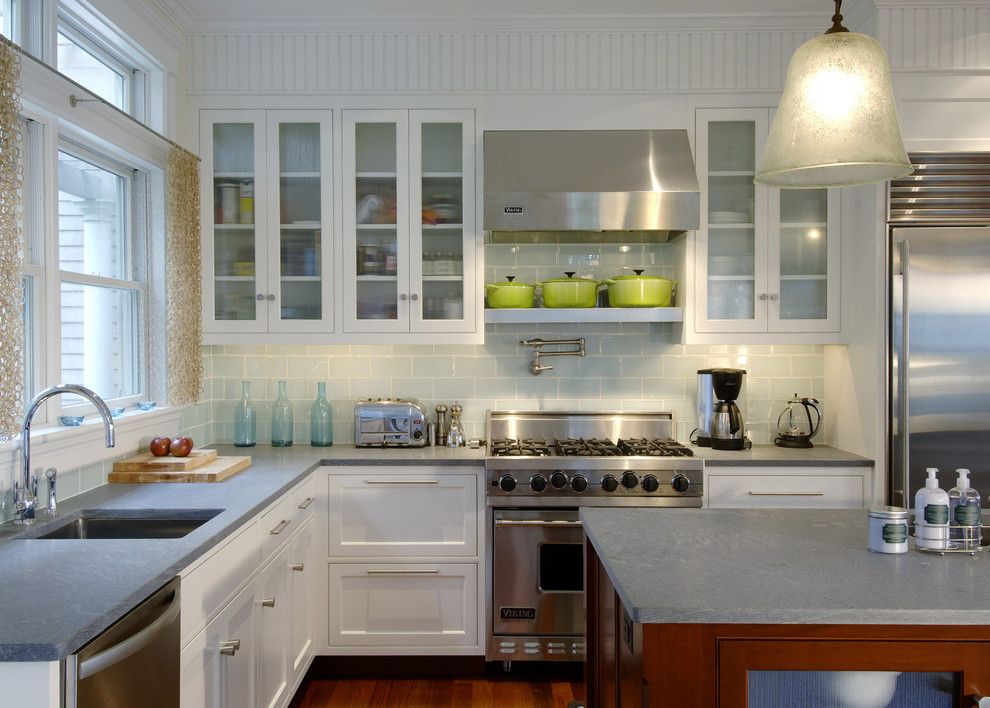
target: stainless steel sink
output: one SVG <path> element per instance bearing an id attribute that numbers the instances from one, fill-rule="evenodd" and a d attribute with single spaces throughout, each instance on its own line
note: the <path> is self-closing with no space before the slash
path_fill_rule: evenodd
<path id="1" fill-rule="evenodd" d="M 29 538 L 38 539 L 173 539 L 185 536 L 223 511 L 222 509 L 206 509 L 185 511 L 170 516 L 164 511 L 144 512 L 119 512 L 119 515 L 100 515 L 84 513 L 81 517 L 70 520 L 52 529 Z"/>

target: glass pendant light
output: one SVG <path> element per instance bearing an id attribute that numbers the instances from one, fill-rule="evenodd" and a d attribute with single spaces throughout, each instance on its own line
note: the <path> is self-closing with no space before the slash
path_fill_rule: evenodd
<path id="1" fill-rule="evenodd" d="M 913 168 L 904 149 L 895 108 L 888 61 L 881 44 L 869 36 L 851 32 L 842 26 L 841 0 L 835 0 L 834 24 L 824 35 L 813 38 L 798 48 L 791 59 L 780 104 L 774 116 L 756 182 L 781 188 L 816 188 L 858 185 L 894 179 L 911 173 Z"/>

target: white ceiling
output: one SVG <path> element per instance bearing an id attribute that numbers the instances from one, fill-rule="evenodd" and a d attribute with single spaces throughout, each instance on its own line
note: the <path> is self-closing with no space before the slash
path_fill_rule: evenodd
<path id="1" fill-rule="evenodd" d="M 658 15 L 742 15 L 755 14 L 778 15 L 812 14 L 821 15 L 823 27 L 835 8 L 830 0 L 276 0 L 158 0 L 159 3 L 194 22 L 207 21 L 255 22 L 269 19 L 276 23 L 307 18 L 324 18 L 328 20 L 361 17 L 505 17 L 600 16 L 604 17 Z"/>

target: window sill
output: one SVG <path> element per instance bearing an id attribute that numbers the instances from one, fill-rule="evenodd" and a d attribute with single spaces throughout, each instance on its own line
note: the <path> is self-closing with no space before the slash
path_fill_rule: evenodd
<path id="1" fill-rule="evenodd" d="M 115 448 L 106 448 L 102 419 L 97 416 L 88 416 L 79 427 L 48 426 L 31 430 L 31 469 L 35 472 L 51 467 L 66 471 L 131 454 L 145 445 L 149 438 L 162 434 L 175 435 L 179 428 L 181 408 L 165 407 L 147 411 L 130 411 L 114 420 L 116 443 Z M 0 488 L 7 489 L 14 478 L 19 478 L 21 459 L 21 442 L 19 438 L 0 445 Z"/>

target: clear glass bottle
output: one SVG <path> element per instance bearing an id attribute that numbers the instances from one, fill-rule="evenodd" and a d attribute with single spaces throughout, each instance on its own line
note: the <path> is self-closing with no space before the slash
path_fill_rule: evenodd
<path id="1" fill-rule="evenodd" d="M 312 405 L 310 413 L 311 433 L 311 445 L 323 447 L 333 445 L 332 421 L 332 407 L 326 397 L 326 382 L 317 382 L 317 397 Z"/>
<path id="2" fill-rule="evenodd" d="M 979 550 L 981 543 L 981 501 L 980 494 L 970 486 L 969 469 L 957 469 L 958 478 L 956 486 L 948 491 L 950 518 L 949 547 L 971 550 Z"/>
<path id="3" fill-rule="evenodd" d="M 292 405 L 286 394 L 286 381 L 278 381 L 278 399 L 272 404 L 271 421 L 272 426 L 271 435 L 271 443 L 273 447 L 287 447 L 293 445 L 293 414 Z"/>
<path id="4" fill-rule="evenodd" d="M 238 447 L 250 447 L 255 446 L 256 442 L 257 425 L 256 408 L 250 396 L 250 381 L 241 381 L 242 387 L 242 398 L 236 405 L 234 415 L 234 445 Z"/>

